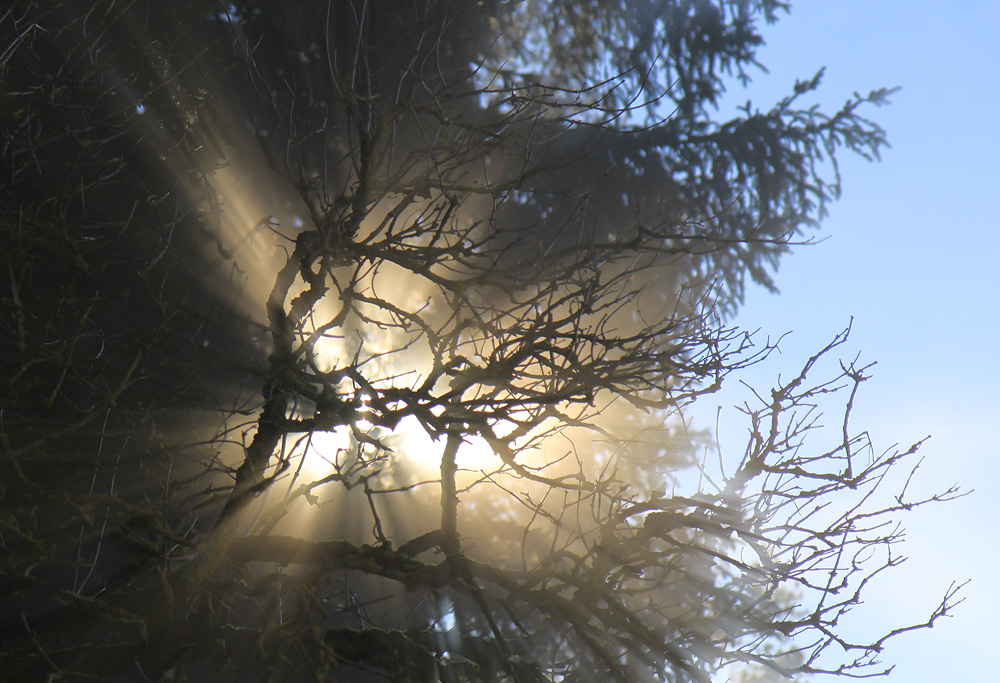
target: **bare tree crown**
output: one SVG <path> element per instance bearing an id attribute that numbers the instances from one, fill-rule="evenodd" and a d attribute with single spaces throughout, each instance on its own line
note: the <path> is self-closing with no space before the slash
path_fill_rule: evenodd
<path id="1" fill-rule="evenodd" d="M 765 111 L 750 106 L 725 123 L 710 118 L 726 84 L 749 81 L 762 40 L 757 27 L 787 7 L 774 0 L 473 3 L 400 0 L 311 3 L 41 3 L 24 0 L 1 16 L 5 184 L 1 245 L 3 346 L 2 575 L 0 668 L 18 677 L 178 680 L 320 679 L 417 681 L 709 681 L 715 676 L 877 675 L 887 640 L 949 614 L 958 589 L 951 587 L 925 624 L 902 626 L 874 640 L 854 643 L 839 624 L 874 578 L 900 563 L 898 513 L 961 495 L 955 487 L 925 499 L 883 490 L 921 445 L 880 453 L 848 424 L 855 396 L 872 367 L 854 359 L 826 378 L 820 366 L 848 341 L 844 331 L 788 380 L 743 406 L 749 430 L 743 458 L 711 465 L 712 438 L 690 418 L 690 405 L 778 347 L 726 324 L 750 282 L 774 288 L 769 275 L 840 191 L 836 155 L 846 151 L 877 158 L 886 135 L 861 112 L 886 101 L 887 89 L 855 96 L 832 115 L 806 104 L 820 73 Z M 823 403 L 840 401 L 842 428 L 832 444 L 813 443 Z"/>

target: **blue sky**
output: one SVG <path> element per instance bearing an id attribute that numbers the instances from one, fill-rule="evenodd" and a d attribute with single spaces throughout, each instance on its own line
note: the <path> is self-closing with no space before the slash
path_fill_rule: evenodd
<path id="1" fill-rule="evenodd" d="M 735 323 L 774 337 L 791 330 L 780 355 L 745 375 L 751 386 L 767 386 L 779 372 L 789 375 L 855 317 L 853 333 L 842 355 L 877 361 L 874 378 L 864 384 L 851 425 L 869 430 L 877 450 L 909 444 L 929 434 L 919 481 L 925 491 L 957 483 L 976 492 L 965 498 L 908 516 L 905 554 L 911 559 L 874 586 L 851 627 L 863 631 L 925 617 L 953 580 L 972 579 L 953 618 L 893 641 L 882 661 L 897 665 L 889 681 L 983 680 L 994 669 L 995 621 L 1000 611 L 1000 593 L 993 578 L 998 559 L 995 518 L 1000 512 L 1000 468 L 992 416 L 1000 407 L 995 392 L 1000 380 L 995 354 L 1000 336 L 993 300 L 1000 287 L 1000 229 L 996 204 L 1000 140 L 995 119 L 1000 98 L 992 47 L 1000 21 L 1000 3 L 881 0 L 799 1 L 782 21 L 766 30 L 767 46 L 759 55 L 771 73 L 758 76 L 748 93 L 762 108 L 823 67 L 827 68 L 819 100 L 830 111 L 856 91 L 900 85 L 891 106 L 869 112 L 888 132 L 892 146 L 877 164 L 843 156 L 844 194 L 822 226 L 823 244 L 800 249 L 784 261 L 776 279 L 781 295 L 753 289 Z M 740 450 L 738 424 L 724 431 L 724 448 Z M 739 394 L 724 394 L 715 403 L 728 409 Z"/>

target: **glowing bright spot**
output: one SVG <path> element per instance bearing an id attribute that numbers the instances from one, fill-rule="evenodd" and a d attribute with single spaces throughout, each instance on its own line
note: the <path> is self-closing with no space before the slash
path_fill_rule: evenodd
<path id="1" fill-rule="evenodd" d="M 318 338 L 314 344 L 313 349 L 316 359 L 318 368 L 323 372 L 328 372 L 337 367 L 339 362 L 349 356 L 347 347 L 342 337 L 329 334 L 326 334 Z"/>
<path id="2" fill-rule="evenodd" d="M 443 596 L 438 607 L 439 614 L 438 618 L 438 622 L 442 630 L 447 631 L 454 630 L 457 624 L 457 620 L 452 603 L 448 598 Z"/>
<path id="3" fill-rule="evenodd" d="M 473 436 L 467 438 L 459 449 L 457 461 L 459 467 L 477 471 L 497 468 L 501 461 L 499 457 L 482 437 Z"/>
<path id="4" fill-rule="evenodd" d="M 217 15 L 219 19 L 231 23 L 240 23 L 242 19 L 235 5 L 231 4 Z"/>
<path id="5" fill-rule="evenodd" d="M 415 416 L 406 416 L 400 423 L 396 433 L 398 440 L 397 452 L 398 456 L 417 466 L 424 474 L 431 474 L 439 469 L 443 442 L 435 442 L 426 431 Z"/>
<path id="6" fill-rule="evenodd" d="M 348 451 L 351 445 L 351 436 L 349 428 L 344 425 L 330 431 L 317 431 L 312 434 L 301 456 L 305 459 L 302 465 L 302 476 L 307 480 L 313 480 L 320 479 L 335 471 L 338 460 L 342 460 L 342 454 Z"/>
<path id="7" fill-rule="evenodd" d="M 443 438 L 436 441 L 429 435 L 416 417 L 408 416 L 401 421 L 396 432 L 398 439 L 397 454 L 429 475 L 439 471 L 444 444 Z M 459 467 L 475 471 L 495 469 L 501 461 L 485 440 L 480 437 L 472 436 L 465 439 L 458 452 L 457 461 Z"/>

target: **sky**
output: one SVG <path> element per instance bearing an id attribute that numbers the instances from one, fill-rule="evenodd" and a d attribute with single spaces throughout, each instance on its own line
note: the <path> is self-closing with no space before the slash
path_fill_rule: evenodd
<path id="1" fill-rule="evenodd" d="M 961 594 L 967 600 L 932 629 L 904 635 L 890 643 L 881 661 L 896 667 L 888 681 L 983 680 L 995 670 L 995 623 L 1000 610 L 1000 595 L 993 577 L 999 559 L 994 519 L 1000 512 L 1000 462 L 991 417 L 1000 407 L 995 391 L 1000 382 L 996 353 L 1000 331 L 992 303 L 1000 285 L 1000 233 L 995 205 L 1000 139 L 995 120 L 1000 97 L 992 46 L 1000 20 L 1000 3 L 973 0 L 957 3 L 923 0 L 800 0 L 780 22 L 764 30 L 767 44 L 758 55 L 770 72 L 758 75 L 747 93 L 761 109 L 790 91 L 793 84 L 827 67 L 819 99 L 829 112 L 854 93 L 899 85 L 891 106 L 868 111 L 887 130 L 891 145 L 878 164 L 842 155 L 843 193 L 816 235 L 827 240 L 786 257 L 776 278 L 780 296 L 753 288 L 734 323 L 774 338 L 791 331 L 781 344 L 782 353 L 742 376 L 752 386 L 771 386 L 777 374 L 790 375 L 853 319 L 853 331 L 840 356 L 878 362 L 859 395 L 851 426 L 868 430 L 878 451 L 932 437 L 919 452 L 926 457 L 915 482 L 923 491 L 942 490 L 955 483 L 974 492 L 960 500 L 916 512 L 903 519 L 908 531 L 903 553 L 910 559 L 873 586 L 849 627 L 862 632 L 924 620 L 953 581 L 971 580 Z M 714 398 L 724 411 L 723 448 L 742 450 L 744 427 L 733 417 L 732 405 L 748 396 L 731 390 Z"/>

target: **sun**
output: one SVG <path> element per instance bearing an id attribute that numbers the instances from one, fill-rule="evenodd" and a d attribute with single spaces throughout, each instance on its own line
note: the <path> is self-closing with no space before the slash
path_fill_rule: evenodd
<path id="1" fill-rule="evenodd" d="M 428 476 L 439 472 L 444 445 L 444 439 L 440 438 L 436 440 L 431 436 L 416 417 L 408 416 L 401 421 L 396 432 L 398 447 L 396 456 L 404 460 L 423 474 Z M 458 466 L 463 469 L 478 471 L 494 469 L 501 463 L 500 459 L 484 438 L 477 436 L 467 436 L 459 448 L 457 459 Z"/>
<path id="2" fill-rule="evenodd" d="M 320 480 L 336 471 L 344 456 L 350 449 L 352 444 L 352 437 L 348 426 L 340 426 L 332 430 L 313 432 L 306 437 L 297 454 L 293 452 L 293 458 L 296 454 L 301 460 L 295 468 L 297 479 L 301 482 L 312 482 Z"/>

